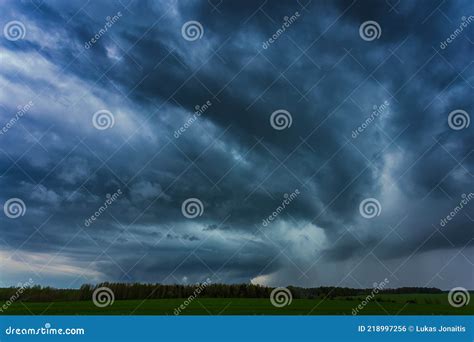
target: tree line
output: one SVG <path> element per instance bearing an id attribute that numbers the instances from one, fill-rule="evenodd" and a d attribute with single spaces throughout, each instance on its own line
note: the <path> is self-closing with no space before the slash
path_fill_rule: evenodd
<path id="1" fill-rule="evenodd" d="M 50 287 L 34 286 L 23 288 L 19 300 L 23 301 L 38 302 L 91 300 L 94 290 L 100 287 L 107 287 L 113 291 L 116 300 L 139 299 L 157 299 L 188 298 L 201 284 L 189 285 L 175 285 L 128 283 L 115 283 L 105 282 L 96 285 L 84 284 L 78 289 L 61 289 Z M 208 298 L 269 298 L 271 293 L 274 288 L 251 284 L 208 284 L 202 287 L 199 297 Z M 306 288 L 288 286 L 294 299 L 313 299 L 317 298 L 367 295 L 372 292 L 373 288 L 359 289 L 340 287 L 328 287 Z M 403 288 L 379 290 L 379 294 L 404 294 L 425 293 L 434 294 L 444 292 L 436 288 L 412 287 L 403 287 Z M 18 294 L 20 287 L 11 287 L 7 288 L 0 288 L 0 300 L 6 301 Z"/>

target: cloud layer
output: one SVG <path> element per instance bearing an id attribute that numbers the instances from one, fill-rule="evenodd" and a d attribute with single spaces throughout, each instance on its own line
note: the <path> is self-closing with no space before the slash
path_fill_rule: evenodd
<path id="1" fill-rule="evenodd" d="M 6 29 L 0 41 L 1 119 L 0 177 L 2 203 L 17 197 L 25 203 L 26 213 L 18 218 L 0 216 L 1 280 L 6 286 L 31 277 L 41 284 L 71 287 L 85 282 L 112 281 L 140 281 L 179 283 L 202 281 L 210 277 L 215 282 L 253 282 L 274 285 L 366 287 L 387 277 L 394 286 L 473 287 L 473 173 L 474 162 L 472 125 L 459 129 L 448 115 L 453 111 L 458 119 L 470 119 L 473 111 L 473 27 L 469 1 L 437 5 L 429 4 L 341 1 L 267 3 L 263 1 L 197 2 L 170 1 L 107 3 L 13 1 L 4 6 L 0 19 L 3 28 L 18 20 L 19 39 Z M 183 216 L 182 203 L 190 198 L 198 199 L 198 215 Z M 375 37 L 366 35 L 360 26 L 374 20 Z M 375 213 L 359 205 L 366 199 L 375 199 Z"/>

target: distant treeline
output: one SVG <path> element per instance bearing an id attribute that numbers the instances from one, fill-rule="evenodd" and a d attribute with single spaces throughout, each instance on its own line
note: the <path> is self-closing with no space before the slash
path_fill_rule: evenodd
<path id="1" fill-rule="evenodd" d="M 60 289 L 49 287 L 36 286 L 20 288 L 21 287 L 0 288 L 0 300 L 5 301 L 14 298 L 23 301 L 39 302 L 91 300 L 94 290 L 104 286 L 110 288 L 113 292 L 116 300 L 137 299 L 155 299 L 186 298 L 192 295 L 199 286 L 201 290 L 199 296 L 205 298 L 269 298 L 273 288 L 250 284 L 236 284 L 232 285 L 220 284 L 172 285 L 131 283 L 103 283 L 95 285 L 84 284 L 78 289 Z M 363 289 L 332 287 L 304 288 L 289 286 L 294 299 L 312 299 L 316 298 L 366 295 L 372 292 L 373 288 Z M 443 293 L 439 288 L 405 287 L 404 288 L 379 290 L 379 294 L 384 294 Z"/>

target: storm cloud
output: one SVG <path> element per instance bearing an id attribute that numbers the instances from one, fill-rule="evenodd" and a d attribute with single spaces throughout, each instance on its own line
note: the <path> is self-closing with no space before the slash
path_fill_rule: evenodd
<path id="1" fill-rule="evenodd" d="M 209 1 L 124 1 L 120 2 L 44 1 L 4 2 L 0 19 L 3 35 L 0 40 L 0 171 L 2 214 L 0 218 L 0 281 L 7 286 L 29 278 L 42 285 L 74 287 L 86 282 L 125 281 L 192 283 L 211 278 L 215 282 L 253 282 L 267 285 L 336 286 L 367 287 L 388 277 L 392 286 L 433 286 L 445 289 L 457 286 L 473 288 L 474 136 L 470 117 L 474 113 L 473 10 L 469 0 L 452 3 L 356 1 Z M 9 199 L 21 199 L 19 216 L 8 211 Z"/>

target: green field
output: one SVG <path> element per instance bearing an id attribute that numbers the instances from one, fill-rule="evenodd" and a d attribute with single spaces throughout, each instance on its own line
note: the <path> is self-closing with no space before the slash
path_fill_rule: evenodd
<path id="1" fill-rule="evenodd" d="M 228 298 L 196 298 L 182 311 L 181 315 L 315 315 L 351 315 L 353 310 L 365 299 L 364 295 L 355 297 L 341 297 L 330 299 L 294 299 L 291 304 L 282 308 L 275 308 L 268 299 Z M 184 303 L 185 299 L 154 299 L 152 300 L 124 300 L 116 301 L 110 306 L 103 308 L 98 308 L 90 301 L 54 302 L 42 303 L 24 302 L 16 302 L 9 307 L 0 314 L 7 315 L 156 315 L 173 315 L 175 309 Z M 377 300 L 370 301 L 358 314 L 364 315 L 474 315 L 474 307 L 472 303 L 461 308 L 454 308 L 449 305 L 446 294 L 404 294 L 396 295 L 377 295 Z"/>

